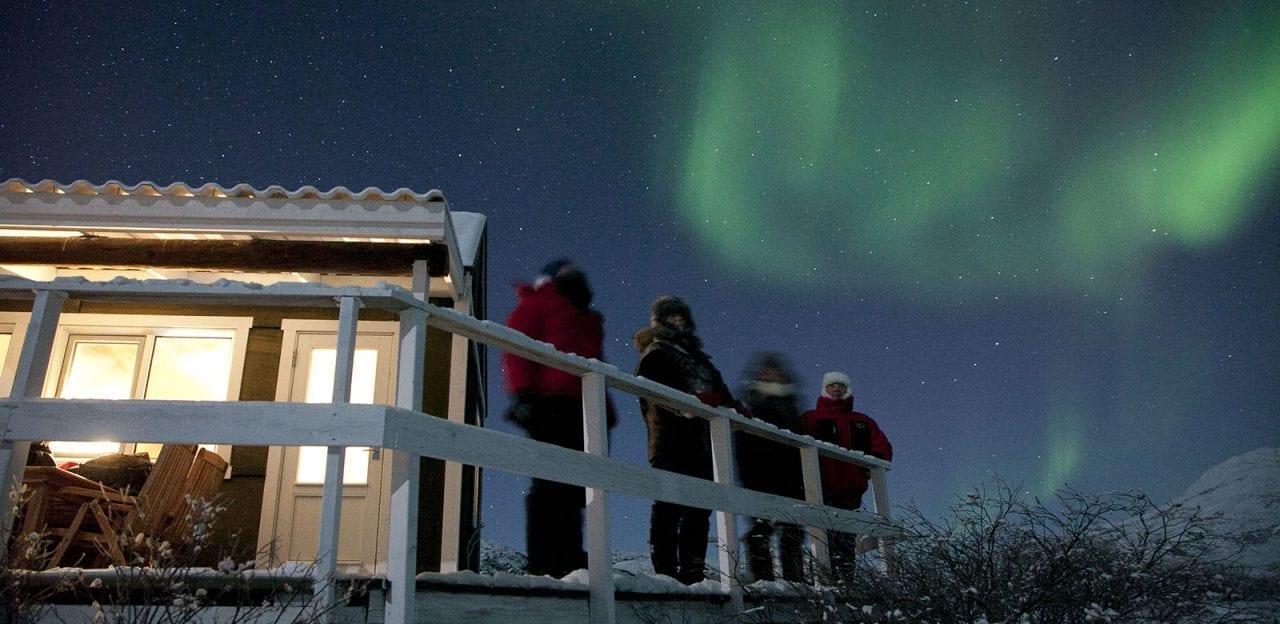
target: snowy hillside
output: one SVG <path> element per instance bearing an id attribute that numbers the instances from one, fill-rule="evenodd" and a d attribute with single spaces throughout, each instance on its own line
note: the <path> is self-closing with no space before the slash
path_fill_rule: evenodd
<path id="1" fill-rule="evenodd" d="M 1218 516 L 1214 525 L 1218 533 L 1229 536 L 1244 550 L 1239 561 L 1259 572 L 1280 576 L 1280 448 L 1261 448 L 1227 460 L 1209 469 L 1174 502 L 1190 507 L 1198 506 L 1205 516 Z"/>

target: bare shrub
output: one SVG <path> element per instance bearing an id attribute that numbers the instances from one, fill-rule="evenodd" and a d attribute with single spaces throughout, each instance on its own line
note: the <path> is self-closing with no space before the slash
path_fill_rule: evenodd
<path id="1" fill-rule="evenodd" d="M 965 495 L 940 521 L 930 520 L 914 507 L 907 507 L 897 520 L 906 533 L 897 539 L 887 572 L 875 552 L 857 558 L 853 572 L 834 576 L 820 572 L 814 586 L 796 586 L 806 606 L 793 610 L 795 622 L 968 622 L 1046 623 L 1126 622 L 1193 623 L 1264 621 L 1248 612 L 1241 600 L 1241 580 L 1221 538 L 1210 533 L 1210 521 L 1196 509 L 1156 505 L 1141 493 L 1131 492 L 1092 496 L 1067 488 L 1047 502 L 1022 494 L 1019 489 L 999 480 Z"/>
<path id="2" fill-rule="evenodd" d="M 61 619 L 57 606 L 89 605 L 93 624 L 177 624 L 193 622 L 216 622 L 223 624 L 317 623 L 325 620 L 332 609 L 342 607 L 366 590 L 359 582 L 341 585 L 334 605 L 324 605 L 322 583 L 313 580 L 314 566 L 301 566 L 289 572 L 254 570 L 255 553 L 241 549 L 235 539 L 218 554 L 216 567 L 197 563 L 208 559 L 217 518 L 226 510 L 222 505 L 199 499 L 189 501 L 177 544 L 126 529 L 119 534 L 118 549 L 126 555 L 127 565 L 103 570 L 61 570 L 35 573 L 6 565 L 0 572 L 0 610 L 0 622 L 35 622 Z M 51 551 L 47 540 L 35 535 L 25 537 L 31 543 L 11 551 L 29 567 L 41 570 Z"/>
<path id="3" fill-rule="evenodd" d="M 21 623 L 38 621 L 47 610 L 47 601 L 54 595 L 71 587 L 72 580 L 64 579 L 50 583 L 36 578 L 27 568 L 44 568 L 52 555 L 52 545 L 47 535 L 39 533 L 13 536 L 11 546 L 0 559 L 0 623 Z"/>

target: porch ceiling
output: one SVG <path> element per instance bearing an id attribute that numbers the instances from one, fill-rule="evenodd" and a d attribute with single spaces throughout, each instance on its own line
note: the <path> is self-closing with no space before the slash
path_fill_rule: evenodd
<path id="1" fill-rule="evenodd" d="M 340 186 L 324 192 L 308 185 L 293 191 L 274 185 L 259 189 L 243 183 L 227 188 L 211 182 L 195 188 L 180 182 L 162 186 L 148 181 L 131 186 L 113 180 L 100 185 L 81 180 L 66 184 L 49 180 L 33 183 L 15 178 L 0 183 L 0 236 L 23 238 L 29 246 L 39 238 L 128 239 L 147 241 L 295 241 L 312 243 L 442 245 L 448 273 L 455 283 L 462 283 L 462 270 L 473 265 L 485 225 L 484 216 L 471 213 L 451 213 L 443 193 L 435 189 L 422 194 L 403 187 L 389 192 L 373 187 L 357 192 Z"/>

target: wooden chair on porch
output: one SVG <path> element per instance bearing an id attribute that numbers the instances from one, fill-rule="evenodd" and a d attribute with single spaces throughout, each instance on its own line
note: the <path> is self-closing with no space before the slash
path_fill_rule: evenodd
<path id="1" fill-rule="evenodd" d="M 187 544 L 192 538 L 192 532 L 195 523 L 201 520 L 195 501 L 202 500 L 212 502 L 222 482 L 228 466 L 227 461 L 209 449 L 200 448 L 197 451 L 188 471 L 183 489 L 178 498 L 178 506 L 171 510 L 167 524 L 159 529 L 156 536 L 177 544 Z"/>
<path id="2" fill-rule="evenodd" d="M 16 540 L 14 558 L 10 561 L 17 567 L 29 567 L 40 564 L 43 558 L 39 552 L 25 552 L 26 535 L 43 535 L 59 541 L 51 564 L 44 562 L 49 568 L 59 564 L 70 546 L 77 543 L 96 555 L 101 550 L 97 543 L 76 536 L 99 526 L 113 526 L 134 507 L 134 499 L 119 491 L 71 472 L 51 466 L 33 466 L 26 469 L 23 478 L 24 497 L 20 511 L 22 539 Z M 101 548 L 112 547 L 104 543 Z"/>
<path id="3" fill-rule="evenodd" d="M 193 500 L 202 499 L 210 500 L 217 491 L 227 467 L 227 462 L 215 453 L 192 444 L 165 444 L 150 474 L 136 496 L 123 495 L 105 488 L 64 487 L 56 492 L 58 498 L 80 502 L 79 510 L 66 529 L 48 528 L 49 535 L 61 538 L 49 562 L 49 567 L 57 567 L 72 545 L 79 546 L 92 553 L 90 565 L 101 565 L 107 558 L 118 566 L 128 564 L 120 539 L 121 533 L 128 536 L 145 535 L 157 541 L 183 542 L 189 537 L 189 521 L 187 517 Z M 93 518 L 92 527 L 84 524 L 89 518 Z"/>

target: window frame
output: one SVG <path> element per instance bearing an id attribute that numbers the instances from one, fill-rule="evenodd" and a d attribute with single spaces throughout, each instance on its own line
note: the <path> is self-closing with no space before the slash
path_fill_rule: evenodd
<path id="1" fill-rule="evenodd" d="M 64 313 L 60 315 L 41 397 L 56 397 L 66 375 L 67 355 L 74 338 L 142 337 L 143 348 L 139 353 L 131 398 L 137 400 L 145 396 L 156 339 L 162 337 L 231 338 L 231 360 L 226 396 L 221 400 L 232 401 L 239 400 L 252 317 L 144 314 Z M 11 387 L 30 314 L 18 312 L 0 312 L 0 332 L 12 334 L 8 353 L 3 355 L 3 368 L 0 372 L 0 389 L 11 395 Z M 230 463 L 231 445 L 221 444 L 205 444 Z M 121 452 L 134 452 L 139 443 L 121 443 Z M 68 457 L 64 459 L 82 461 L 89 458 Z"/>
<path id="2" fill-rule="evenodd" d="M 21 312 L 0 312 L 0 332 L 12 336 L 6 353 L 0 353 L 0 392 L 6 397 L 12 397 L 12 387 L 21 350 L 29 322 L 30 314 Z"/>

